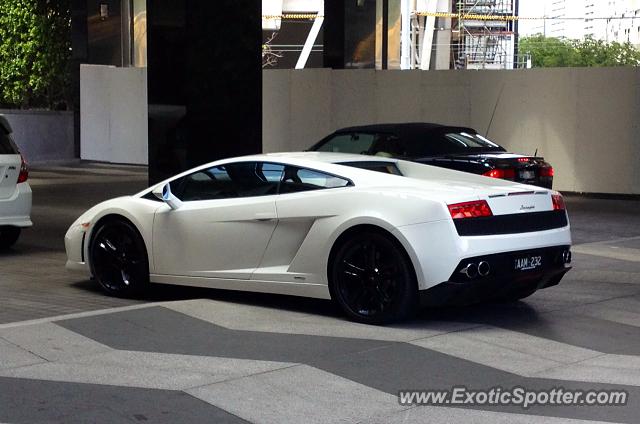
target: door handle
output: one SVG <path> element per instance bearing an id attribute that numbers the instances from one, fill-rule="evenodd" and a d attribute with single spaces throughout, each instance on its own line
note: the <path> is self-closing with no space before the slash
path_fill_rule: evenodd
<path id="1" fill-rule="evenodd" d="M 255 216 L 254 220 L 262 222 L 271 221 L 275 219 L 277 219 L 276 218 L 273 213 L 257 213 Z"/>

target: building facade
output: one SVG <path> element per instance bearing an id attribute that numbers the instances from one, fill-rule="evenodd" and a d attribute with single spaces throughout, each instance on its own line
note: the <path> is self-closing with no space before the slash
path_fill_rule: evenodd
<path id="1" fill-rule="evenodd" d="M 599 40 L 622 43 L 629 42 L 634 45 L 640 46 L 640 0 L 545 0 L 544 15 L 547 19 L 543 20 L 542 24 L 535 27 L 531 33 L 538 33 L 553 37 L 572 39 L 582 39 L 589 37 Z"/>

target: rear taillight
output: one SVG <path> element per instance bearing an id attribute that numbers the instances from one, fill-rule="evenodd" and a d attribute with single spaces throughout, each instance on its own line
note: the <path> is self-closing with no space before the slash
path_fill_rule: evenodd
<path id="1" fill-rule="evenodd" d="M 497 168 L 486 172 L 482 175 L 489 177 L 503 179 L 514 179 L 515 177 L 515 170 L 510 168 L 505 168 L 503 169 Z"/>
<path id="2" fill-rule="evenodd" d="M 553 210 L 565 210 L 566 208 L 564 200 L 562 195 L 558 194 L 552 194 L 552 198 Z"/>
<path id="3" fill-rule="evenodd" d="M 554 175 L 554 171 L 553 167 L 549 167 L 544 167 L 540 168 L 539 175 L 542 177 L 553 177 Z"/>
<path id="4" fill-rule="evenodd" d="M 448 205 L 448 208 L 453 219 L 475 218 L 480 217 L 488 217 L 493 215 L 491 210 L 488 204 L 485 200 L 481 200 L 477 201 L 467 202 Z"/>
<path id="5" fill-rule="evenodd" d="M 17 182 L 18 184 L 26 182 L 28 179 L 29 173 L 28 166 L 23 156 L 21 154 L 21 164 L 19 176 Z"/>

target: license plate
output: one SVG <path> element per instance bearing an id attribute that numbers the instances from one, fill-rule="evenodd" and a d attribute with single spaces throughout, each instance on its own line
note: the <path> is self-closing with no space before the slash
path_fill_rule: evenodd
<path id="1" fill-rule="evenodd" d="M 526 180 L 534 179 L 535 177 L 535 172 L 531 170 L 527 170 L 523 171 L 520 171 L 520 178 Z"/>
<path id="2" fill-rule="evenodd" d="M 514 269 L 517 271 L 526 271 L 535 270 L 542 267 L 543 261 L 541 256 L 527 256 L 523 257 L 515 258 L 514 263 Z"/>

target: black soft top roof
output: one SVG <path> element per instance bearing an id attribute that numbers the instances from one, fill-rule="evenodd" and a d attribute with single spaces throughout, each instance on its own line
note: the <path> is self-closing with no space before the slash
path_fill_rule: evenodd
<path id="1" fill-rule="evenodd" d="M 478 132 L 468 127 L 449 126 L 433 123 L 389 123 L 385 124 L 376 124 L 350 127 L 339 129 L 335 133 L 369 132 L 390 133 L 395 134 L 404 139 L 409 139 L 422 136 L 427 133 L 453 131 L 458 132 L 469 132 L 474 134 Z"/>

